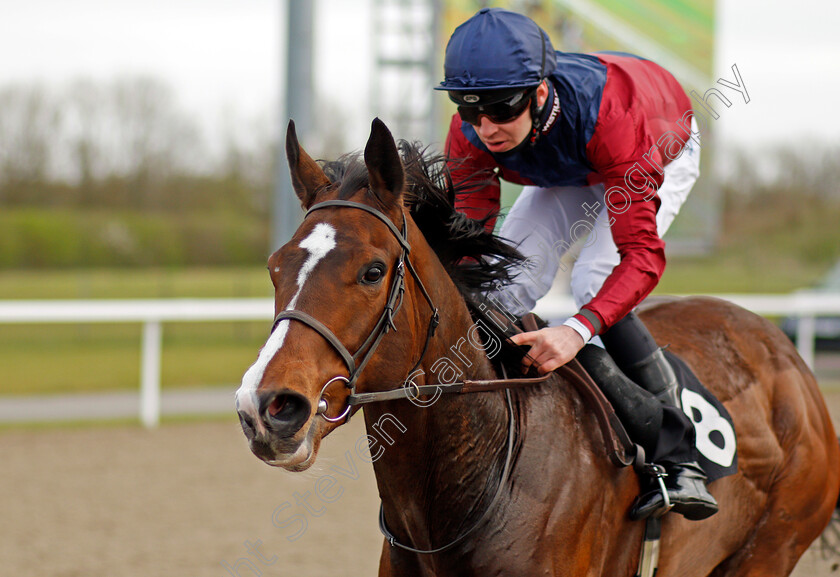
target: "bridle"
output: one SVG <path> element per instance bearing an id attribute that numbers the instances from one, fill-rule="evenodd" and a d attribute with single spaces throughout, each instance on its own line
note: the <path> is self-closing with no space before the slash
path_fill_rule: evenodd
<path id="1" fill-rule="evenodd" d="M 405 269 L 412 275 L 432 311 L 430 316 L 425 343 L 420 356 L 409 374 L 409 379 L 421 364 L 440 321 L 439 312 L 410 259 L 411 246 L 408 241 L 406 217 L 403 212 L 402 230 L 398 229 L 389 217 L 375 208 L 356 202 L 344 200 L 328 200 L 310 207 L 304 218 L 308 217 L 314 211 L 330 207 L 342 207 L 362 210 L 374 216 L 386 225 L 401 247 L 384 309 L 371 332 L 353 355 L 329 328 L 306 312 L 292 310 L 282 311 L 275 317 L 272 332 L 281 320 L 295 320 L 306 324 L 329 342 L 347 365 L 349 376 L 338 375 L 327 381 L 321 389 L 316 414 L 333 423 L 348 419 L 352 408 L 362 404 L 408 398 L 415 399 L 423 395 L 435 393 L 465 393 L 504 390 L 508 416 L 508 432 L 506 440 L 505 459 L 495 493 L 481 516 L 468 529 L 446 545 L 432 549 L 422 550 L 400 543 L 385 522 L 384 509 L 380 505 L 379 526 L 390 545 L 417 554 L 434 554 L 448 550 L 460 543 L 484 523 L 499 501 L 509 478 L 512 465 L 516 418 L 509 388 L 527 386 L 545 382 L 551 377 L 551 372 L 540 377 L 508 379 L 505 373 L 503 379 L 419 385 L 412 382 L 395 389 L 358 394 L 355 389 L 356 382 L 385 335 L 391 330 L 397 331 L 393 318 L 402 306 L 405 289 Z M 345 407 L 338 417 L 327 417 L 328 403 L 324 396 L 326 389 L 335 381 L 342 381 L 350 391 Z M 611 456 L 615 463 L 625 466 L 630 463 L 619 455 L 619 448 L 615 447 Z"/>
<path id="2" fill-rule="evenodd" d="M 292 310 L 282 311 L 275 318 L 272 328 L 272 333 L 281 320 L 296 320 L 305 324 L 317 332 L 327 340 L 344 360 L 349 372 L 349 378 L 341 375 L 332 378 L 322 387 L 316 412 L 329 422 L 338 422 L 348 417 L 353 406 L 373 402 L 416 397 L 445 387 L 444 392 L 471 392 L 470 382 L 480 387 L 489 385 L 496 389 L 499 382 L 508 383 L 512 381 L 467 381 L 445 385 L 417 385 L 413 383 L 410 388 L 402 387 L 390 391 L 356 394 L 355 383 L 384 336 L 392 329 L 396 331 L 393 318 L 402 305 L 405 288 L 405 268 L 413 276 L 432 311 L 427 330 L 426 340 L 420 357 L 408 375 L 412 375 L 421 364 L 439 322 L 439 312 L 411 262 L 405 215 L 401 232 L 382 211 L 363 204 L 344 200 L 331 200 L 316 204 L 307 211 L 305 218 L 314 211 L 330 207 L 345 207 L 359 209 L 373 215 L 385 224 L 400 244 L 401 251 L 383 312 L 367 338 L 355 353 L 351 355 L 348 350 L 330 329 L 306 312 Z M 470 529 L 445 546 L 430 550 L 421 550 L 399 543 L 385 523 L 384 508 L 380 507 L 379 527 L 391 546 L 422 554 L 438 553 L 450 549 L 471 534 L 484 522 L 500 499 L 511 469 L 514 443 L 515 419 L 510 391 L 505 390 L 509 419 L 505 462 L 497 489 L 488 507 Z M 329 385 L 342 380 L 351 391 L 345 408 L 339 417 L 327 417 L 328 404 L 323 395 Z M 519 379 L 519 381 L 544 382 L 550 375 L 535 379 Z"/>
<path id="3" fill-rule="evenodd" d="M 390 218 L 380 211 L 370 206 L 356 202 L 344 200 L 330 200 L 313 205 L 307 212 L 304 219 L 317 210 L 332 207 L 344 207 L 362 210 L 374 216 L 385 224 L 401 246 L 401 252 L 396 262 L 395 270 L 384 309 L 369 335 L 353 355 L 328 327 L 307 313 L 295 310 L 286 310 L 279 313 L 274 319 L 272 333 L 281 320 L 294 320 L 304 323 L 317 332 L 329 342 L 345 363 L 349 373 L 347 377 L 339 375 L 326 382 L 321 390 L 316 413 L 329 422 L 338 422 L 348 419 L 353 406 L 361 403 L 353 402 L 358 399 L 355 389 L 356 381 L 376 350 L 384 336 L 391 330 L 397 331 L 393 318 L 402 306 L 405 289 L 405 272 L 407 268 L 419 287 L 432 312 L 428 324 L 426 340 L 420 357 L 410 372 L 410 375 L 420 366 L 440 320 L 439 313 L 410 259 L 410 245 L 408 241 L 406 219 L 403 213 L 402 232 L 397 228 Z M 328 403 L 324 396 L 326 389 L 335 381 L 342 381 L 351 392 L 346 406 L 338 417 L 327 417 Z"/>

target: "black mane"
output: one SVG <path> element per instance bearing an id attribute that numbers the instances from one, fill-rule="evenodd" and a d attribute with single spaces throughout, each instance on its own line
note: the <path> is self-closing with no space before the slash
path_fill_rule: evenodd
<path id="1" fill-rule="evenodd" d="M 481 220 L 474 220 L 455 210 L 454 201 L 457 194 L 464 192 L 465 185 L 454 183 L 448 170 L 446 156 L 430 154 L 420 145 L 401 140 L 398 145 L 406 177 L 404 201 L 413 219 L 436 254 L 467 304 L 474 320 L 483 319 L 484 325 L 494 331 L 507 346 L 503 347 L 502 359 L 493 359 L 511 367 L 518 366 L 524 353 L 504 337 L 504 333 L 479 307 L 488 291 L 502 287 L 511 282 L 513 270 L 524 262 L 524 258 L 513 246 L 485 229 L 486 222 L 497 215 L 491 214 Z M 344 156 L 335 161 L 322 162 L 325 173 L 331 182 L 337 185 L 339 198 L 348 198 L 360 190 L 369 188 L 368 172 L 358 153 Z M 369 191 L 369 201 L 379 205 L 379 200 Z"/>
<path id="2" fill-rule="evenodd" d="M 402 140 L 398 144 L 406 177 L 404 200 L 413 219 L 449 274 L 459 291 L 470 304 L 489 290 L 510 283 L 511 270 L 525 260 L 515 248 L 485 229 L 486 222 L 497 215 L 492 214 L 481 220 L 474 220 L 455 210 L 454 199 L 461 191 L 450 177 L 445 156 L 428 154 L 419 144 Z M 358 153 L 342 156 L 339 160 L 321 163 L 327 176 L 338 188 L 339 198 L 347 199 L 359 190 L 368 188 L 369 182 L 367 170 Z M 378 205 L 378 199 L 370 192 L 369 200 Z"/>

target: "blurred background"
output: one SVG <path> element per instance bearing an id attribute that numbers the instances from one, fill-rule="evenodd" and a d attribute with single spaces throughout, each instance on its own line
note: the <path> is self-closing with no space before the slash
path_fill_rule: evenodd
<path id="1" fill-rule="evenodd" d="M 21 575 L 96 575 L 236 574 L 235 559 L 247 557 L 246 538 L 274 539 L 274 551 L 309 551 L 310 534 L 300 550 L 268 523 L 272 508 L 292 496 L 292 488 L 279 491 L 269 507 L 252 506 L 259 531 L 245 517 L 182 548 L 170 542 L 165 563 L 150 561 L 162 545 L 137 528 L 147 508 L 116 528 L 131 544 L 112 555 L 101 541 L 113 538 L 113 509 L 81 514 L 66 503 L 127 488 L 125 479 L 145 475 L 173 444 L 166 434 L 175 430 L 190 453 L 208 437 L 225 456 L 213 473 L 182 472 L 191 487 L 216 474 L 223 494 L 240 481 L 244 470 L 267 490 L 287 476 L 255 463 L 236 428 L 231 395 L 267 335 L 272 291 L 264 260 L 289 237 L 301 215 L 278 150 L 290 116 L 296 120 L 301 141 L 313 157 L 331 159 L 364 146 L 372 118 L 379 115 L 397 136 L 441 147 L 454 106 L 432 87 L 442 80 L 442 53 L 451 30 L 482 6 L 504 6 L 530 15 L 550 33 L 556 49 L 575 52 L 617 50 L 643 55 L 668 67 L 691 93 L 702 122 L 703 175 L 667 237 L 669 264 L 657 294 L 789 294 L 803 290 L 840 291 L 840 121 L 832 110 L 840 84 L 840 14 L 832 0 L 638 0 L 517 0 L 490 2 L 474 0 L 56 0 L 0 1 L 0 302 L 0 462 L 11 463 L 0 479 L 18 488 L 35 473 L 51 478 L 57 455 L 78 455 L 70 469 L 83 474 L 108 465 L 137 437 L 138 385 L 149 367 L 140 343 L 161 341 L 157 371 L 164 394 L 164 428 L 146 433 L 150 446 L 138 447 L 121 480 L 99 486 L 79 477 L 88 494 L 44 502 L 44 491 L 33 487 L 8 513 L 54 527 L 87 519 L 72 550 L 91 553 L 55 559 L 46 569 L 27 572 L 37 552 L 48 554 L 53 544 L 32 527 L 0 541 L 0 554 Z M 45 301 L 249 299 L 264 312 L 242 314 L 242 320 L 164 322 L 150 335 L 144 322 L 51 322 L 9 321 L 24 305 L 45 310 Z M 827 394 L 840 389 L 840 322 L 828 313 L 817 317 L 814 367 Z M 772 315 L 794 339 L 798 320 L 782 311 Z M 359 567 L 375 567 L 375 513 L 370 518 L 372 552 Z M 375 498 L 369 478 L 355 483 L 361 501 Z M 206 514 L 219 505 L 210 493 L 193 506 Z M 511 205 L 519 189 L 505 186 L 504 205 Z M 159 486 L 161 500 L 179 486 L 173 481 Z M 130 485 L 149 499 L 148 484 Z M 335 446 L 336 463 L 344 464 L 341 445 Z M 216 527 L 210 516 L 194 526 Z M 165 518 L 200 515 L 193 509 Z M 268 574 L 290 574 L 267 564 Z M 105 438 L 115 443 L 91 452 Z M 239 574 L 258 574 L 241 563 Z"/>

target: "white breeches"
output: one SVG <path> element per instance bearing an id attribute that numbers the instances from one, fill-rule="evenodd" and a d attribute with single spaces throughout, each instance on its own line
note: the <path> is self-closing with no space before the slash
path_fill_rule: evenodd
<path id="1" fill-rule="evenodd" d="M 571 292 L 578 307 L 588 303 L 597 293 L 620 260 L 608 223 L 609 214 L 605 207 L 605 187 L 601 185 L 543 188 L 531 186 L 525 187 L 502 224 L 500 235 L 514 244 L 527 259 L 527 263 L 516 276 L 513 283 L 494 295 L 512 313 L 519 316 L 533 309 L 536 301 L 548 292 L 562 263 L 561 258 L 577 241 L 585 239 L 579 256 L 574 263 L 571 276 Z M 690 138 L 683 152 L 665 167 L 663 183 L 657 192 L 661 203 L 656 217 L 658 232 L 661 238 L 670 226 L 699 176 L 700 145 Z M 697 127 L 693 123 L 692 129 L 697 135 Z"/>

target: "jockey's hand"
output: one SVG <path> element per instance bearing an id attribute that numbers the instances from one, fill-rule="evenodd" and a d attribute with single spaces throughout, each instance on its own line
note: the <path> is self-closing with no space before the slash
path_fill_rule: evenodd
<path id="1" fill-rule="evenodd" d="M 526 373 L 533 363 L 541 374 L 545 374 L 563 365 L 572 360 L 585 344 L 582 337 L 573 329 L 564 325 L 542 328 L 537 331 L 521 333 L 511 336 L 511 340 L 517 345 L 530 346 L 530 350 L 523 360 L 523 368 Z"/>

